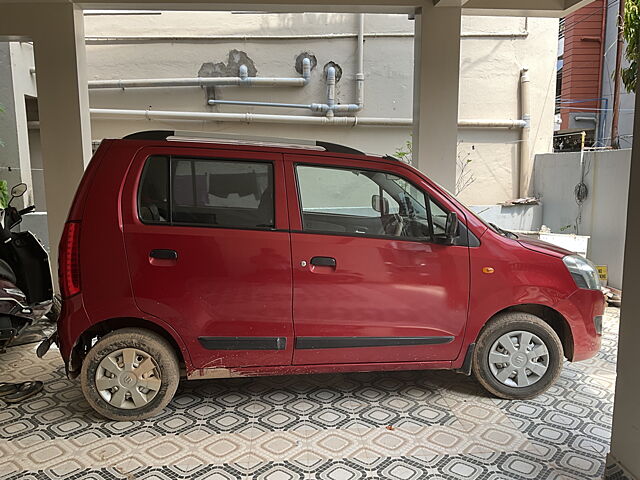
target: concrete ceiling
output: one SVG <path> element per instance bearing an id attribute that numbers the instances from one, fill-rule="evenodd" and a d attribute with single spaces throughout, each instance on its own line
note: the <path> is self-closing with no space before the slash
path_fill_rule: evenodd
<path id="1" fill-rule="evenodd" d="M 315 12 L 319 11 L 344 12 L 399 13 L 414 13 L 416 8 L 432 3 L 438 7 L 463 7 L 466 15 L 497 15 L 561 17 L 589 3 L 594 0 L 342 0 L 250 0 L 246 3 L 238 1 L 234 2 L 227 0 L 189 0 L 185 1 L 169 0 L 38 0 L 38 3 L 74 3 L 86 9 L 117 9 L 202 10 L 240 10 L 282 12 Z M 0 3 L 31 3 L 24 0 L 0 0 Z"/>

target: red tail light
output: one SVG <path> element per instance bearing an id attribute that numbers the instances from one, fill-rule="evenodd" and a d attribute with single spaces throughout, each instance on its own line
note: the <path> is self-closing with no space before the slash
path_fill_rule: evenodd
<path id="1" fill-rule="evenodd" d="M 66 222 L 60 243 L 59 250 L 59 280 L 62 291 L 63 298 L 67 298 L 80 293 L 79 244 L 80 224 L 77 222 Z"/>

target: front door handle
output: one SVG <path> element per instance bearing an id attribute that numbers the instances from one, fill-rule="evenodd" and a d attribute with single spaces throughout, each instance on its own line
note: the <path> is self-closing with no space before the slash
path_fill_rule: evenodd
<path id="1" fill-rule="evenodd" d="M 312 258 L 310 263 L 315 266 L 336 267 L 336 259 L 332 257 L 318 256 Z"/>
<path id="2" fill-rule="evenodd" d="M 160 260 L 177 260 L 179 254 L 175 250 L 169 249 L 154 249 L 149 253 L 149 257 Z"/>

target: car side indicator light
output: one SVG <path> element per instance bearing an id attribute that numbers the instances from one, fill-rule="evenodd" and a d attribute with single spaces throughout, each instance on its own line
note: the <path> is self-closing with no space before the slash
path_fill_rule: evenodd
<path id="1" fill-rule="evenodd" d="M 493 274 L 495 271 L 496 270 L 492 267 L 483 267 L 482 270 L 483 273 L 488 274 Z"/>

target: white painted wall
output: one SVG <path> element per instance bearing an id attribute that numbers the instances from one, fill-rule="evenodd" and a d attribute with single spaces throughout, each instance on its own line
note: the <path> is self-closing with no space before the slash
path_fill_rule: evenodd
<path id="1" fill-rule="evenodd" d="M 201 63 L 225 61 L 230 49 L 244 50 L 255 62 L 260 76 L 296 76 L 294 58 L 306 50 L 316 55 L 319 67 L 313 71 L 311 84 L 303 89 L 222 87 L 217 89 L 218 98 L 298 103 L 325 102 L 325 86 L 321 73 L 322 66 L 330 60 L 342 66 L 344 75 L 337 88 L 338 101 L 350 103 L 355 100 L 355 38 L 242 41 L 195 41 L 87 46 L 89 79 L 196 76 Z M 461 77 L 459 118 L 518 119 L 519 72 L 524 65 L 530 67 L 532 98 L 532 154 L 549 151 L 552 137 L 557 37 L 557 19 L 528 19 L 528 37 L 498 38 L 489 35 L 525 32 L 525 19 L 505 17 L 463 17 Z M 88 37 L 138 36 L 281 35 L 356 33 L 356 16 L 349 14 L 240 14 L 205 12 L 166 12 L 161 15 L 116 17 L 89 16 L 84 20 Z M 411 117 L 412 102 L 413 60 L 413 23 L 404 15 L 370 15 L 366 17 L 366 33 L 405 35 L 401 37 L 365 37 L 365 107 L 360 116 Z M 93 138 L 116 137 L 137 130 L 157 128 L 172 128 L 322 139 L 346 144 L 371 152 L 393 154 L 410 136 L 410 128 L 384 127 L 318 127 L 281 125 L 142 121 L 93 119 L 92 126 Z M 518 157 L 519 130 L 459 130 L 460 152 L 471 152 L 471 168 L 476 181 L 459 196 L 467 203 L 490 204 L 511 199 L 513 167 Z M 309 114 L 303 110 L 224 106 L 210 107 L 205 105 L 205 92 L 197 87 L 170 90 L 91 91 L 91 107 L 142 109 Z"/>
<path id="2" fill-rule="evenodd" d="M 608 265 L 609 277 L 609 284 L 616 288 L 622 288 L 622 272 L 626 226 L 631 149 L 613 151 L 587 152 L 584 157 L 585 167 L 585 183 L 589 190 L 589 196 L 582 206 L 581 222 L 577 222 L 580 210 L 575 200 L 574 189 L 581 177 L 580 153 L 570 153 L 538 155 L 535 160 L 534 173 L 534 188 L 536 195 L 541 198 L 543 208 L 542 223 L 548 226 L 554 233 L 578 233 L 582 235 L 590 235 L 588 257 L 598 265 Z"/>
<path id="3" fill-rule="evenodd" d="M 530 18 L 528 22 L 529 35 L 526 39 L 500 40 L 481 38 L 464 38 L 462 44 L 460 103 L 459 118 L 521 118 L 518 110 L 519 74 L 521 67 L 529 67 L 532 123 L 531 124 L 530 157 L 552 151 L 552 141 L 556 76 L 555 69 L 557 45 L 557 23 L 550 19 Z M 471 167 L 477 181 L 459 196 L 467 204 L 489 204 L 512 200 L 512 189 L 514 165 L 518 158 L 519 131 L 489 130 L 459 130 L 460 150 L 468 152 L 474 144 Z M 487 31 L 502 32 L 524 29 L 524 18 L 464 17 L 463 31 Z"/>
<path id="4" fill-rule="evenodd" d="M 356 34 L 357 16 L 352 14 L 234 14 L 227 12 L 164 12 L 160 15 L 85 16 L 85 33 L 90 40 L 87 46 L 88 79 L 103 79 L 196 76 L 202 63 L 226 61 L 230 49 L 244 50 L 255 62 L 259 76 L 295 76 L 294 59 L 304 50 L 317 56 L 319 66 L 313 70 L 311 84 L 303 88 L 258 88 L 216 87 L 216 98 L 297 103 L 326 102 L 326 90 L 321 68 L 330 60 L 343 67 L 343 76 L 337 87 L 338 102 L 355 102 L 356 37 L 330 39 L 216 40 L 144 41 L 113 44 L 96 44 L 96 37 L 204 37 L 214 35 L 293 35 Z M 521 117 L 518 106 L 520 69 L 525 66 L 530 69 L 532 106 L 531 155 L 550 151 L 552 137 L 557 29 L 556 18 L 463 17 L 459 119 L 517 119 Z M 365 49 L 365 107 L 359 116 L 408 117 L 412 115 L 413 67 L 413 22 L 404 15 L 368 14 L 366 18 L 366 34 Z M 154 121 L 93 118 L 92 137 L 97 140 L 147 129 L 181 129 L 319 139 L 346 144 L 369 152 L 394 154 L 411 136 L 411 127 L 335 127 L 204 122 Z M 470 158 L 469 170 L 476 180 L 459 197 L 468 204 L 493 204 L 512 199 L 513 171 L 518 160 L 519 130 L 462 129 L 458 132 L 460 156 Z M 103 108 L 275 113 L 308 115 L 306 110 L 206 105 L 206 90 L 199 88 L 95 90 L 90 91 L 90 107 Z M 31 60 L 20 62 L 23 79 L 15 81 L 34 83 L 28 72 Z M 31 134 L 31 145 L 37 157 L 37 138 Z M 37 189 L 42 183 L 36 170 L 34 179 Z M 32 163 L 42 166 L 35 156 Z M 9 165 L 3 158 L 0 166 Z M 497 36 L 513 33 L 511 37 Z"/>

